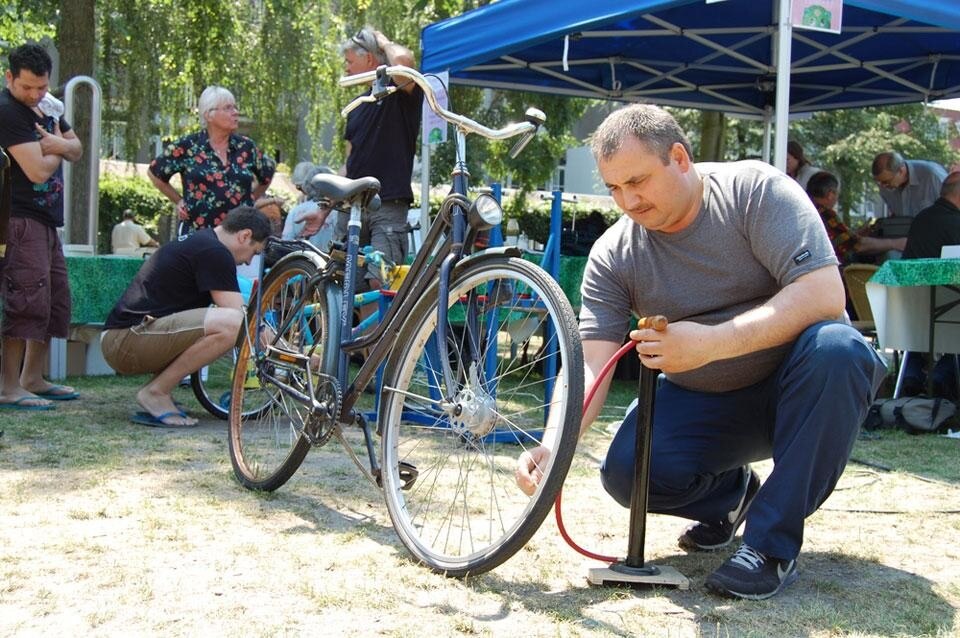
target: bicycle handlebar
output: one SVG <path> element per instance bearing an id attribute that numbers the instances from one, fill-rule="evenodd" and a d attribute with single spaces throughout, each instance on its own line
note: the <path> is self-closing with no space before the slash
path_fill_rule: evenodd
<path id="1" fill-rule="evenodd" d="M 524 135 L 511 152 L 511 156 L 515 156 L 535 134 L 539 127 L 545 122 L 546 116 L 541 110 L 531 107 L 525 112 L 526 121 L 507 125 L 499 129 L 491 129 L 465 116 L 459 115 L 440 106 L 437 101 L 433 88 L 422 74 L 415 70 L 405 66 L 381 66 L 375 70 L 340 78 L 339 83 L 342 88 L 366 84 L 375 84 L 371 94 L 358 97 L 349 103 L 340 113 L 344 117 L 362 103 L 377 101 L 398 90 L 397 86 L 388 86 L 385 79 L 399 77 L 408 79 L 420 86 L 431 109 L 443 119 L 466 133 L 475 133 L 489 139 L 498 140 L 506 139 L 519 135 Z"/>

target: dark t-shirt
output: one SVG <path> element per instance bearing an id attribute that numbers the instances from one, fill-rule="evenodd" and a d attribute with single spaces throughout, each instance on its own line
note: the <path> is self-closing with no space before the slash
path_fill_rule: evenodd
<path id="1" fill-rule="evenodd" d="M 11 215 L 15 217 L 31 218 L 51 227 L 63 226 L 63 195 L 64 185 L 62 163 L 45 183 L 33 184 L 26 175 L 11 153 L 11 190 L 12 194 Z M 0 147 L 6 149 L 21 144 L 39 141 L 40 135 L 35 128 L 35 124 L 40 123 L 45 130 L 52 133 L 54 129 L 54 117 L 35 114 L 33 109 L 16 100 L 7 88 L 0 92 Z M 66 133 L 72 129 L 65 119 L 60 118 L 59 123 L 61 133 Z"/>
<path id="2" fill-rule="evenodd" d="M 217 237 L 214 230 L 206 229 L 182 239 L 164 245 L 152 255 L 142 267 L 106 320 L 104 328 L 123 328 L 139 325 L 147 315 L 157 318 L 192 309 L 209 306 L 212 302 L 211 291 L 239 292 L 235 261 L 231 252 Z"/>
<path id="3" fill-rule="evenodd" d="M 960 245 L 960 210 L 947 199 L 939 198 L 934 204 L 926 208 L 917 214 L 910 227 L 907 243 L 902 255 L 903 259 L 926 258 L 939 258 L 943 245 Z"/>
<path id="4" fill-rule="evenodd" d="M 411 186 L 412 169 L 421 117 L 423 91 L 418 87 L 409 93 L 401 90 L 378 102 L 362 104 L 348 115 L 344 138 L 352 144 L 346 167 L 346 176 L 350 178 L 373 176 L 380 180 L 381 185 L 380 196 L 383 201 L 402 200 L 412 203 L 413 197 Z"/>

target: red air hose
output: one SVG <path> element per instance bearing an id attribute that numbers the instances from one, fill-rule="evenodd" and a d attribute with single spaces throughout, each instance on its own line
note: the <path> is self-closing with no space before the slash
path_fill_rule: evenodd
<path id="1" fill-rule="evenodd" d="M 563 523 L 561 513 L 561 506 L 562 488 L 555 499 L 555 513 L 557 525 L 560 533 L 564 540 L 577 552 L 592 559 L 609 563 L 619 562 L 619 558 L 597 554 L 579 546 L 568 534 Z M 636 341 L 628 341 L 605 364 L 594 381 L 584 400 L 583 413 L 587 411 L 602 381 L 612 370 L 618 361 L 628 352 L 635 349 Z"/>

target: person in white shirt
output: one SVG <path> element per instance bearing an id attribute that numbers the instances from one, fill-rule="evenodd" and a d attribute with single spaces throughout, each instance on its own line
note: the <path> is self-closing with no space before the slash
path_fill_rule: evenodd
<path id="1" fill-rule="evenodd" d="M 152 252 L 158 246 L 158 242 L 147 233 L 142 226 L 135 222 L 135 216 L 131 209 L 126 209 L 123 214 L 123 220 L 114 226 L 111 237 L 112 252 L 117 255 L 144 256 Z"/>

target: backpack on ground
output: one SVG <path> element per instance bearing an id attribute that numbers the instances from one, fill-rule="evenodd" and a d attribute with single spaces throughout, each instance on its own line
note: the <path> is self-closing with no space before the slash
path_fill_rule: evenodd
<path id="1" fill-rule="evenodd" d="M 863 429 L 869 431 L 881 429 L 901 429 L 914 434 L 935 432 L 944 430 L 948 420 L 957 413 L 957 405 L 948 399 L 921 397 L 903 397 L 895 399 L 877 399 L 871 406 L 863 425 Z"/>

